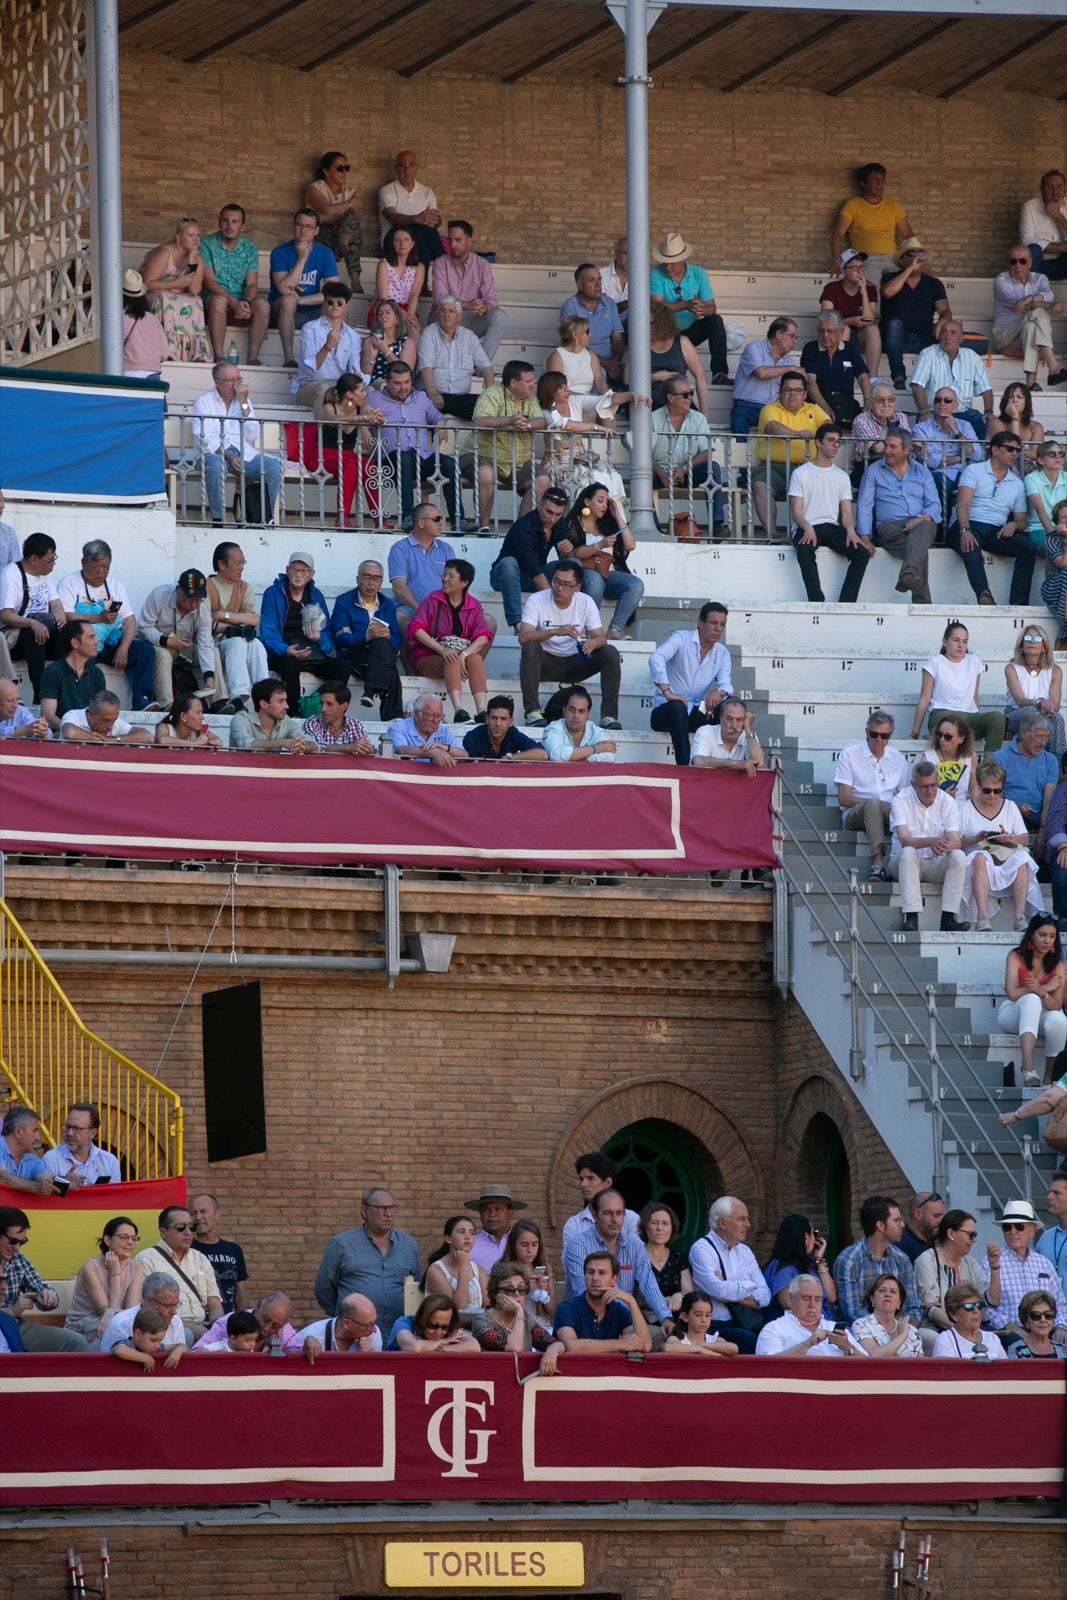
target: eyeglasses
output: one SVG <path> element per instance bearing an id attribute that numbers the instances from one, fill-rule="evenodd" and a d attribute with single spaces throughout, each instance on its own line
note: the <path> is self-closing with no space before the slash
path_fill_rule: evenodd
<path id="1" fill-rule="evenodd" d="M 67 1122 L 64 1126 L 64 1132 L 75 1132 L 80 1133 L 93 1131 L 92 1125 L 80 1125 Z"/>
<path id="2" fill-rule="evenodd" d="M 421 520 L 427 521 L 438 524 L 443 523 L 443 516 L 439 513 L 438 515 L 425 517 Z"/>
<path id="3" fill-rule="evenodd" d="M 915 1205 L 918 1210 L 930 1203 L 939 1202 L 943 1202 L 943 1196 L 937 1192 L 929 1192 L 916 1197 Z"/>
<path id="4" fill-rule="evenodd" d="M 977 1231 L 972 1231 L 961 1229 L 957 1231 L 965 1237 L 969 1239 L 972 1243 L 977 1239 L 978 1235 Z"/>
<path id="5" fill-rule="evenodd" d="M 1002 787 L 990 787 L 982 786 L 981 789 L 982 794 L 987 795 L 1001 795 L 1004 791 Z"/>
<path id="6" fill-rule="evenodd" d="M 328 298 L 324 299 L 327 306 L 342 307 L 346 306 L 348 302 L 342 298 Z"/>
<path id="7" fill-rule="evenodd" d="M 1063 458 L 1064 452 L 1058 448 L 1048 449 L 1043 453 L 1045 457 Z"/>
<path id="8" fill-rule="evenodd" d="M 574 590 L 579 586 L 575 583 L 566 581 L 561 579 L 553 578 L 551 581 L 551 586 L 562 590 Z"/>
<path id="9" fill-rule="evenodd" d="M 1032 1310 L 1028 1315 L 1028 1320 L 1033 1321 L 1054 1321 L 1055 1317 L 1055 1313 L 1051 1311 L 1040 1311 Z"/>
<path id="10" fill-rule="evenodd" d="M 501 1285 L 501 1291 L 519 1296 L 526 1296 L 529 1292 L 525 1285 L 517 1284 L 515 1285 Z"/>
<path id="11" fill-rule="evenodd" d="M 386 1205 L 378 1204 L 380 1205 L 369 1204 L 365 1207 L 368 1210 L 387 1212 L 394 1212 L 397 1208 L 395 1203 L 391 1203 Z"/>
<path id="12" fill-rule="evenodd" d="M 447 1336 L 450 1331 L 450 1324 L 437 1324 L 431 1323 L 427 1325 L 425 1332 L 427 1336 Z"/>
<path id="13" fill-rule="evenodd" d="M 1008 1222 L 1001 1225 L 1003 1231 L 1024 1231 L 1029 1224 L 1025 1222 Z"/>

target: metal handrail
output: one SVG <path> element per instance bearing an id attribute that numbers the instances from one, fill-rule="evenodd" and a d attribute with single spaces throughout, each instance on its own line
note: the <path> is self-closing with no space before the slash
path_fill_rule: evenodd
<path id="1" fill-rule="evenodd" d="M 101 1116 L 100 1143 L 118 1156 L 128 1181 L 181 1175 L 183 1158 L 183 1110 L 179 1096 L 87 1028 L 4 899 L 0 898 L 0 1069 L 18 1100 L 39 1115 L 44 1136 L 53 1147 L 61 1142 L 62 1120 L 71 1104 L 86 1100 L 98 1106 Z"/>
<path id="2" fill-rule="evenodd" d="M 848 869 L 824 846 L 824 853 L 848 888 L 849 901 L 848 913 L 782 812 L 778 818 L 780 826 L 831 905 L 841 916 L 836 928 L 829 928 L 809 895 L 787 867 L 783 867 L 789 886 L 800 898 L 821 934 L 849 977 L 851 995 L 860 995 L 877 1018 L 880 1027 L 911 1071 L 915 1081 L 961 1150 L 967 1151 L 972 1142 L 979 1143 L 1007 1186 L 1002 1201 L 1018 1193 L 1020 1176 L 991 1143 L 960 1082 L 947 1067 L 944 1051 L 962 1068 L 977 1095 L 989 1102 L 988 1090 L 938 1014 L 934 986 L 919 987 L 857 890 L 855 869 Z M 914 1047 L 901 1040 L 885 1013 L 894 1006 L 912 1033 L 917 1025 L 871 945 L 859 930 L 859 913 L 862 909 L 879 948 L 889 955 L 899 970 L 899 987 L 924 1009 L 929 1019 L 929 1038 L 924 1050 L 930 1070 L 930 1083 L 924 1083 L 911 1053 Z M 953 1090 L 972 1128 L 966 1131 L 958 1115 L 947 1113 L 940 1102 L 942 1080 Z M 800 798 L 782 774 L 782 789 L 812 828 L 819 831 Z M 862 979 L 857 968 L 860 955 L 867 961 L 882 989 L 874 993 Z M 841 950 L 837 937 L 843 927 L 849 928 L 848 951 Z M 1023 1170 L 1022 1181 L 1029 1185 L 1029 1171 Z M 1021 1157 L 1024 1169 L 1028 1167 L 1027 1151 Z"/>

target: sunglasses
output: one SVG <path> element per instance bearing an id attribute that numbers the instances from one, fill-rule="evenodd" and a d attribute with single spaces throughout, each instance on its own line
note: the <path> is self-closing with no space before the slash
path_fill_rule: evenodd
<path id="1" fill-rule="evenodd" d="M 935 396 L 935 404 L 949 405 L 954 403 L 955 397 L 953 396 Z"/>
<path id="2" fill-rule="evenodd" d="M 1024 265 L 1029 264 L 1030 257 L 1010 257 L 1009 262 L 1011 265 L 1020 264 Z"/>
<path id="3" fill-rule="evenodd" d="M 1002 787 L 990 787 L 982 786 L 981 789 L 982 794 L 987 795 L 999 795 L 1004 792 Z"/>
<path id="4" fill-rule="evenodd" d="M 1005 445 L 994 447 L 1005 451 L 1008 453 L 1019 453 L 1021 450 L 1021 445 L 1017 444 L 1012 445 Z"/>
<path id="5" fill-rule="evenodd" d="M 973 1243 L 977 1239 L 978 1235 L 977 1231 L 972 1231 L 961 1229 L 957 1231 L 967 1238 Z"/>
<path id="6" fill-rule="evenodd" d="M 344 163 L 335 163 L 333 170 L 343 172 L 350 172 L 350 164 Z"/>
<path id="7" fill-rule="evenodd" d="M 1003 1231 L 1024 1231 L 1029 1224 L 1022 1222 L 1009 1222 L 1001 1225 Z"/>
<path id="8" fill-rule="evenodd" d="M 1055 1313 L 1050 1311 L 1031 1311 L 1028 1315 L 1028 1321 L 1054 1321 Z"/>
<path id="9" fill-rule="evenodd" d="M 968 1301 L 961 1304 L 957 1309 L 967 1310 L 973 1312 L 981 1309 L 981 1302 Z"/>
<path id="10" fill-rule="evenodd" d="M 871 739 L 882 742 L 886 742 L 890 740 L 892 736 L 889 732 L 872 732 L 868 735 Z"/>
<path id="11" fill-rule="evenodd" d="M 1023 637 L 1023 643 L 1037 643 L 1044 644 L 1046 641 L 1041 635 L 1029 633 L 1025 633 Z"/>

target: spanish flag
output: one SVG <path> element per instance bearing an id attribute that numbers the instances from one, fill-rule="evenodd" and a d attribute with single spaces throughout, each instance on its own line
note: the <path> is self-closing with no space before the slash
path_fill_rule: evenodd
<path id="1" fill-rule="evenodd" d="M 166 1205 L 187 1205 L 187 1183 L 184 1176 L 68 1189 L 66 1197 L 33 1195 L 0 1184 L 0 1205 L 16 1206 L 28 1215 L 31 1231 L 26 1255 L 43 1278 L 53 1280 L 73 1277 L 89 1257 L 96 1254 L 105 1223 L 117 1216 L 127 1216 L 136 1224 L 143 1243 L 154 1243 L 158 1237 L 158 1214 Z"/>

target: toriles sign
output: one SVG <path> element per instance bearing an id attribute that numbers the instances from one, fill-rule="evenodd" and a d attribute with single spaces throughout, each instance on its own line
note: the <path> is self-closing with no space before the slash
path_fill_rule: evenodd
<path id="1" fill-rule="evenodd" d="M 581 1586 L 585 1582 L 583 1546 L 578 1542 L 501 1542 L 495 1543 L 424 1543 L 390 1542 L 385 1545 L 385 1584 L 391 1588 L 427 1587 L 436 1588 L 561 1588 Z"/>
<path id="2" fill-rule="evenodd" d="M 562 1357 L 560 1376 L 518 1383 L 517 1376 L 536 1372 L 536 1359 L 487 1354 L 465 1358 L 453 1378 L 419 1356 L 329 1356 L 310 1367 L 298 1358 L 192 1356 L 173 1372 L 139 1370 L 108 1357 L 14 1356 L 6 1361 L 0 1401 L 0 1439 L 19 1443 L 3 1453 L 0 1502 L 9 1505 L 229 1503 L 272 1498 L 342 1501 L 695 1499 L 859 1503 L 1055 1496 L 1060 1492 L 1067 1397 L 1059 1364 L 999 1363 L 982 1370 L 965 1361 L 881 1363 L 742 1358 L 696 1376 L 684 1357 Z M 79 1449 L 71 1458 L 69 1418 L 79 1417 Z"/>

